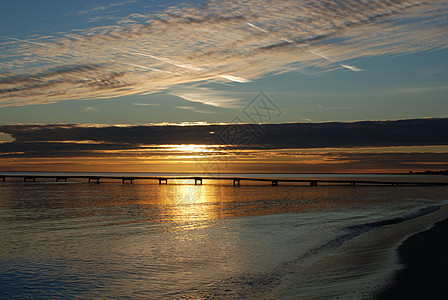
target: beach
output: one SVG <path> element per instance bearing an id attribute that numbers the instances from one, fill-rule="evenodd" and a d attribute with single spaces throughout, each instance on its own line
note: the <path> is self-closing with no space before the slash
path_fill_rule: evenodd
<path id="1" fill-rule="evenodd" d="M 402 243 L 398 249 L 400 261 L 405 266 L 395 274 L 393 278 L 393 282 L 386 290 L 379 294 L 379 299 L 448 299 L 448 218 L 437 223 L 429 230 L 414 235 Z"/>
<path id="2" fill-rule="evenodd" d="M 347 242 L 332 254 L 326 258 L 309 267 L 285 277 L 282 283 L 268 298 L 273 299 L 439 299 L 447 299 L 447 254 L 447 235 L 448 223 L 447 219 L 440 223 L 448 214 L 448 205 L 443 205 L 439 210 L 423 216 L 400 223 L 387 226 L 368 232 Z"/>

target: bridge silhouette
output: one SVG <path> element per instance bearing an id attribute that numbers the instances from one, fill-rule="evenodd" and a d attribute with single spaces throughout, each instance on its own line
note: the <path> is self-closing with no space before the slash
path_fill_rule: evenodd
<path id="1" fill-rule="evenodd" d="M 238 177 L 225 177 L 221 176 L 217 177 L 209 176 L 135 176 L 131 177 L 127 176 L 100 176 L 78 175 L 61 176 L 57 175 L 14 175 L 0 174 L 0 179 L 6 182 L 8 178 L 13 179 L 21 179 L 25 182 L 36 182 L 37 179 L 52 179 L 58 182 L 66 182 L 70 179 L 75 180 L 84 180 L 89 184 L 93 183 L 100 184 L 101 180 L 121 180 L 122 184 L 134 184 L 134 181 L 156 181 L 160 185 L 164 184 L 167 185 L 169 180 L 190 180 L 194 181 L 195 185 L 202 185 L 205 180 L 215 181 L 216 180 L 233 182 L 233 186 L 240 186 L 242 181 L 253 182 L 270 182 L 272 186 L 279 186 L 280 183 L 291 183 L 308 184 L 309 186 L 328 185 L 349 185 L 353 186 L 366 185 L 374 185 L 383 186 L 387 185 L 398 186 L 447 186 L 448 182 L 405 181 L 362 180 L 342 179 L 301 179 L 279 178 Z"/>

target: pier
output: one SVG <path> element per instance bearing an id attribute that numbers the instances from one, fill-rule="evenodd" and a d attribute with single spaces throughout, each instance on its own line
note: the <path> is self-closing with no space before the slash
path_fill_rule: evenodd
<path id="1" fill-rule="evenodd" d="M 360 186 L 373 185 L 384 186 L 388 185 L 393 186 L 447 186 L 448 182 L 404 181 L 359 180 L 339 179 L 301 179 L 279 178 L 244 177 L 228 177 L 198 176 L 180 176 L 150 177 L 142 176 L 138 177 L 116 176 L 93 176 L 69 175 L 65 176 L 55 175 L 16 175 L 0 174 L 1 181 L 5 183 L 9 179 L 16 181 L 21 178 L 24 183 L 30 182 L 54 180 L 57 182 L 67 182 L 71 179 L 77 182 L 84 180 L 88 183 L 100 184 L 101 180 L 114 180 L 121 181 L 122 184 L 134 184 L 134 181 L 154 181 L 161 185 L 167 185 L 169 180 L 191 180 L 196 185 L 202 185 L 204 181 L 214 181 L 216 180 L 233 182 L 233 186 L 239 187 L 242 182 L 264 182 L 269 183 L 273 186 L 278 186 L 282 183 L 295 183 L 303 185 L 308 185 L 314 187 L 321 185 L 339 185 Z"/>

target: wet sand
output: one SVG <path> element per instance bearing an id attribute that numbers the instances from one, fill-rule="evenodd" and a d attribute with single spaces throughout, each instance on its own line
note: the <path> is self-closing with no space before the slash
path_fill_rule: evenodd
<path id="1" fill-rule="evenodd" d="M 397 272 L 393 279 L 393 284 L 387 289 L 379 295 L 378 299 L 448 299 L 448 218 L 438 223 L 429 230 L 417 234 L 411 237 L 402 243 L 398 249 L 400 260 L 405 268 Z"/>
<path id="2" fill-rule="evenodd" d="M 386 294 L 395 289 L 395 285 L 402 281 L 397 273 L 409 264 L 401 260 L 397 250 L 402 243 L 415 234 L 428 230 L 436 223 L 448 217 L 448 206 L 446 205 L 433 213 L 397 224 L 383 227 L 366 233 L 347 242 L 332 255 L 308 267 L 302 268 L 298 267 L 297 271 L 284 277 L 279 287 L 266 297 L 270 299 L 403 299 L 409 299 L 409 296 L 394 294 Z M 408 252 L 415 253 L 416 256 L 420 256 L 419 251 L 431 248 L 424 237 L 418 243 L 406 247 Z M 447 225 L 443 227 L 445 232 L 438 231 L 429 239 L 436 240 L 442 240 L 448 238 L 446 232 Z M 442 249 L 438 252 L 431 252 L 430 256 L 440 257 L 447 256 L 448 251 Z M 423 262 L 418 271 L 411 270 L 411 272 L 422 272 L 426 266 Z M 404 284 L 411 286 L 417 284 L 409 282 L 404 277 Z M 430 297 L 416 297 L 420 299 L 442 299 Z M 440 281 L 448 282 L 444 276 Z M 443 270 L 448 270 L 448 266 L 444 265 Z M 419 260 L 414 256 L 412 260 Z M 426 279 L 419 279 L 423 281 L 429 281 Z"/>

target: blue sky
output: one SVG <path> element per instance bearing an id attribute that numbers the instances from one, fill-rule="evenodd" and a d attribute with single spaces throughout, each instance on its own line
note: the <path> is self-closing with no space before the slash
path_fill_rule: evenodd
<path id="1" fill-rule="evenodd" d="M 0 19 L 0 170 L 97 171 L 173 171 L 199 172 L 216 167 L 215 172 L 269 172 L 273 170 L 289 172 L 405 172 L 409 170 L 446 169 L 447 140 L 443 128 L 448 116 L 448 1 L 397 0 L 281 0 L 277 1 L 257 0 L 174 1 L 132 0 L 94 1 L 18 0 L 1 2 Z M 280 124 L 249 129 L 245 125 L 232 125 L 227 123 L 260 123 Z M 173 123 L 182 123 L 182 127 L 153 127 Z M 366 130 L 371 132 L 372 140 L 362 134 Z M 204 126 L 186 126 L 193 122 Z M 406 120 L 396 122 L 380 120 Z"/>
<path id="2" fill-rule="evenodd" d="M 232 17 L 244 10 L 249 16 L 241 22 L 221 24 L 209 20 L 210 9 L 200 5 L 205 1 L 190 1 L 186 4 L 176 1 L 20 1 L 4 1 L 0 15 L 0 47 L 7 49 L 1 59 L 3 76 L 39 74 L 57 68 L 97 63 L 102 57 L 101 52 L 107 52 L 105 62 L 118 61 L 114 67 L 104 68 L 92 76 L 121 72 L 138 73 L 137 77 L 122 80 L 153 80 L 146 68 L 152 68 L 166 72 L 187 71 L 179 79 L 165 78 L 152 86 L 136 86 L 129 92 L 108 91 L 104 93 L 84 89 L 76 95 L 76 88 L 66 85 L 49 101 L 45 88 L 38 92 L 0 96 L 0 119 L 2 124 L 27 123 L 51 124 L 57 123 L 143 124 L 165 122 L 230 122 L 262 90 L 282 109 L 282 114 L 271 122 L 314 122 L 447 117 L 448 107 L 446 99 L 448 72 L 446 20 L 441 17 L 447 8 L 446 1 L 439 1 L 421 8 L 418 1 L 411 1 L 417 8 L 400 6 L 391 2 L 387 8 L 372 7 L 369 15 L 387 14 L 364 25 L 365 14 L 348 21 L 336 14 L 316 21 L 315 27 L 298 35 L 302 27 L 286 28 L 295 24 L 285 12 L 300 1 L 279 1 L 277 10 L 261 8 L 249 1 L 244 7 L 239 1 L 230 1 L 233 6 L 223 1 L 212 2 L 212 9 Z M 305 45 L 294 43 L 295 49 L 255 57 L 245 66 L 245 56 L 234 59 L 235 53 L 230 53 L 229 60 L 235 60 L 228 64 L 224 61 L 214 63 L 218 57 L 191 60 L 202 65 L 188 65 L 191 54 L 182 44 L 196 42 L 210 45 L 198 46 L 198 51 L 215 51 L 213 43 L 225 38 L 227 44 L 215 48 L 220 51 L 228 51 L 228 40 L 241 38 L 244 29 L 244 38 L 255 36 L 254 40 L 243 45 L 236 51 L 243 51 L 257 43 L 268 45 L 296 41 L 308 35 L 313 36 Z M 181 25 L 156 29 L 167 34 L 167 44 L 156 47 L 151 44 L 152 33 L 143 34 L 129 42 L 125 28 L 137 29 L 155 18 L 174 23 L 167 15 L 167 8 L 171 13 L 177 7 L 177 19 L 184 18 Z M 340 25 L 336 36 L 323 25 L 331 17 L 331 22 L 359 22 L 354 29 L 347 25 Z M 224 36 L 208 42 L 209 36 L 191 34 L 211 29 Z M 191 16 L 208 19 L 199 25 L 184 22 Z M 197 70 L 193 68 L 214 70 L 193 78 L 185 78 Z M 323 41 L 312 41 L 315 37 L 324 34 L 330 35 Z M 348 5 L 340 8 L 352 12 L 360 7 Z M 76 58 L 78 51 L 88 51 L 95 47 L 91 54 L 80 54 Z M 58 49 L 57 44 L 65 41 L 65 49 Z M 88 39 L 91 45 L 82 45 L 79 41 Z M 233 76 L 242 80 L 229 80 L 224 76 Z M 159 59 L 169 59 L 176 62 L 163 63 Z M 94 37 L 103 32 L 110 37 Z M 128 54 L 130 50 L 147 56 Z M 264 71 L 263 58 L 270 69 Z M 157 37 L 157 43 L 165 43 L 163 38 Z M 13 90 L 18 85 L 5 87 Z M 128 53 L 124 58 L 120 51 Z M 52 59 L 56 53 L 60 58 Z M 392 39 L 400 41 L 399 46 Z M 132 19 L 132 23 L 122 21 Z M 229 32 L 223 31 L 228 26 Z"/>

